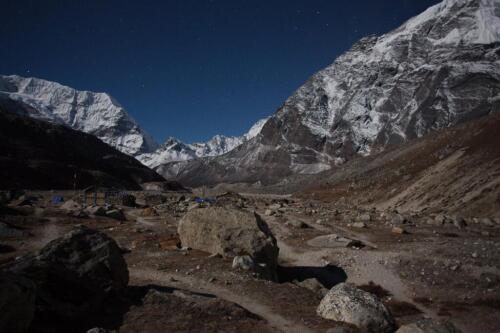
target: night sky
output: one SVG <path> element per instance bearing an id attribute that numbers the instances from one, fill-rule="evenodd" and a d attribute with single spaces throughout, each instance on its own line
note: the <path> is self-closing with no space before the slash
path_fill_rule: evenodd
<path id="1" fill-rule="evenodd" d="M 123 1 L 101 0 L 72 1 L 38 0 L 33 1 L 13 0 L 0 0 L 2 9 L 0 15 L 0 73 L 37 77 L 58 82 L 82 90 L 106 92 L 115 97 L 140 124 L 160 142 L 170 135 L 189 142 L 207 139 L 216 134 L 239 135 L 246 131 L 256 120 L 274 113 L 289 95 L 314 73 L 333 62 L 335 58 L 363 36 L 388 32 L 439 0 L 263 0 L 259 1 L 231 0 Z"/>

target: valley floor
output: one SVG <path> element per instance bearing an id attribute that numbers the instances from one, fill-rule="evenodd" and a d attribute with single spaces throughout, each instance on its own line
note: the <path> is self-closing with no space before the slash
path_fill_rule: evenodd
<path id="1" fill-rule="evenodd" d="M 167 202 L 150 208 L 123 208 L 127 221 L 119 221 L 106 217 L 76 217 L 48 202 L 53 193 L 37 192 L 40 199 L 28 206 L 12 205 L 2 212 L 0 235 L 0 263 L 5 263 L 21 255 L 35 250 L 80 224 L 103 231 L 116 240 L 124 250 L 130 273 L 129 298 L 111 306 L 106 314 L 97 314 L 71 331 L 82 332 L 96 326 L 121 332 L 325 332 L 331 328 L 348 325 L 323 319 L 316 314 L 316 309 L 326 290 L 340 282 L 347 281 L 379 296 L 390 310 L 400 326 L 423 317 L 448 319 L 465 332 L 497 332 L 500 319 L 500 226 L 495 220 L 468 219 L 465 223 L 434 223 L 442 217 L 418 214 L 404 215 L 332 204 L 301 198 L 229 194 L 224 199 L 225 206 L 244 202 L 244 208 L 261 214 L 278 240 L 280 251 L 279 283 L 260 279 L 249 272 L 231 269 L 231 260 L 195 250 L 182 248 L 176 233 L 178 221 L 193 202 L 172 193 Z M 33 325 L 33 332 L 44 332 L 44 328 Z"/>

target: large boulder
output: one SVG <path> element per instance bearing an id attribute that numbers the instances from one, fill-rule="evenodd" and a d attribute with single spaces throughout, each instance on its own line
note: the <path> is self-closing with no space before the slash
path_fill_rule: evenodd
<path id="1" fill-rule="evenodd" d="M 218 254 L 227 257 L 243 256 L 247 255 L 251 257 L 259 274 L 265 278 L 272 280 L 277 280 L 277 259 L 279 250 L 276 240 L 266 224 L 258 214 L 242 210 L 219 207 L 211 207 L 190 210 L 180 222 L 178 228 L 182 246 L 202 250 L 214 254 Z"/>
<path id="2" fill-rule="evenodd" d="M 18 275 L 0 273 L 0 330 L 3 332 L 26 332 L 29 328 L 34 316 L 35 308 L 35 288 L 32 282 Z"/>
<path id="3" fill-rule="evenodd" d="M 327 319 L 349 323 L 354 325 L 367 332 L 394 332 L 394 321 L 390 313 L 378 298 L 374 295 L 357 288 L 351 284 L 345 283 L 340 283 L 331 289 L 322 300 L 317 309 L 317 313 L 322 317 Z"/>
<path id="4" fill-rule="evenodd" d="M 128 268 L 119 248 L 115 241 L 103 233 L 84 227 L 80 227 L 60 238 L 53 240 L 36 254 L 25 256 L 3 268 L 7 271 L 20 275 L 33 281 L 36 286 L 36 305 L 40 316 L 55 316 L 67 319 L 75 318 L 83 315 L 99 306 L 104 298 L 110 295 L 117 294 L 124 290 L 128 283 Z"/>
<path id="5" fill-rule="evenodd" d="M 451 322 L 447 321 L 438 321 L 430 319 L 422 319 L 422 320 L 400 327 L 395 333 L 461 333 L 461 331 L 454 326 Z"/>

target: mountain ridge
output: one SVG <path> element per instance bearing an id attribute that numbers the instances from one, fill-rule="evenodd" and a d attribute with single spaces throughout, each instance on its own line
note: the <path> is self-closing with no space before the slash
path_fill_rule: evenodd
<path id="1" fill-rule="evenodd" d="M 179 169 L 177 179 L 189 182 L 193 185 L 224 182 L 256 182 L 264 178 L 267 182 L 274 182 L 293 174 L 313 174 L 330 169 L 350 159 L 378 152 L 388 145 L 399 144 L 428 133 L 496 112 L 500 107 L 500 32 L 500 0 L 445 0 L 407 21 L 400 27 L 379 37 L 372 36 L 361 39 L 329 66 L 313 75 L 307 82 L 295 91 L 266 123 L 259 135 L 226 155 L 186 163 Z M 159 173 L 167 174 L 165 166 Z"/>

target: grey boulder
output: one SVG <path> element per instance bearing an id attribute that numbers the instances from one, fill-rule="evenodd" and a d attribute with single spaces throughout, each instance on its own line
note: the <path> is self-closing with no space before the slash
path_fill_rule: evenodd
<path id="1" fill-rule="evenodd" d="M 374 295 L 357 288 L 351 284 L 341 283 L 331 289 L 322 300 L 317 309 L 317 314 L 326 319 L 328 319 L 352 324 L 364 331 L 369 332 L 393 332 L 394 328 L 394 321 L 390 313 L 379 299 Z"/>
<path id="2" fill-rule="evenodd" d="M 179 223 L 178 230 L 182 246 L 200 250 L 214 254 L 219 254 L 226 257 L 249 256 L 259 269 L 259 274 L 264 278 L 277 281 L 277 259 L 279 250 L 276 240 L 266 224 L 258 214 L 242 210 L 219 207 L 209 207 L 202 209 L 195 209 L 188 212 Z"/>

